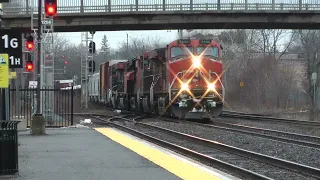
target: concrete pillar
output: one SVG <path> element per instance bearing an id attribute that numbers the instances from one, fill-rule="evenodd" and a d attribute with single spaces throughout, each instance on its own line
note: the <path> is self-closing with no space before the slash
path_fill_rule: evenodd
<path id="1" fill-rule="evenodd" d="M 32 118 L 31 125 L 31 134 L 34 135 L 43 135 L 47 134 L 45 132 L 45 121 L 44 116 L 41 115 L 43 114 L 34 114 Z"/>

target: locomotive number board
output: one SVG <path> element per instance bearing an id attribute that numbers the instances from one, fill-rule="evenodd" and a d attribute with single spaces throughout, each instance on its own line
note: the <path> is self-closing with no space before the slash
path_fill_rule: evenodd
<path id="1" fill-rule="evenodd" d="M 182 39 L 178 40 L 178 43 L 181 44 L 190 44 L 190 39 Z"/>
<path id="2" fill-rule="evenodd" d="M 211 44 L 211 40 L 200 40 L 200 44 Z"/>

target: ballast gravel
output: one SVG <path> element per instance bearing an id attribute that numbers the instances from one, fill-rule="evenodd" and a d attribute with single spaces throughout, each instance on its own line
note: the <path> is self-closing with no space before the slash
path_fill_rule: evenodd
<path id="1" fill-rule="evenodd" d="M 235 165 L 255 172 L 269 177 L 275 179 L 279 180 L 292 179 L 315 179 L 313 178 L 304 176 L 294 172 L 284 169 L 263 163 L 249 158 L 225 152 L 203 145 L 184 139 L 175 137 L 162 132 L 151 129 L 134 124 L 130 122 L 116 122 L 118 123 L 152 136 L 172 143 L 199 152 Z M 178 125 L 175 123 L 168 123 L 170 127 Z M 161 123 L 157 126 L 162 126 L 163 124 Z"/>
<path id="2" fill-rule="evenodd" d="M 231 118 L 217 118 L 215 121 L 243 125 L 257 127 L 261 128 L 277 130 L 281 131 L 290 132 L 301 134 L 311 135 L 316 136 L 320 136 L 320 127 L 315 127 L 303 125 L 291 124 L 283 122 L 276 122 L 260 121 L 243 119 Z"/>
<path id="3" fill-rule="evenodd" d="M 218 141 L 218 142 L 248 150 L 278 158 L 287 160 L 310 166 L 317 168 L 320 168 L 320 159 L 319 161 L 320 153 L 320 149 L 313 148 L 272 140 L 264 138 L 257 137 L 250 135 L 232 132 L 227 131 L 210 127 L 199 126 L 192 124 L 184 123 L 162 122 L 158 122 L 155 121 L 147 123 L 160 127 L 162 127 L 173 130 L 211 140 Z"/>

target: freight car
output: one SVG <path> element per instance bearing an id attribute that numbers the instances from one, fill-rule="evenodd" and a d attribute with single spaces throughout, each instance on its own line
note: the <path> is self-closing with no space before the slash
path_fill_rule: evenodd
<path id="1" fill-rule="evenodd" d="M 99 103 L 105 104 L 112 107 L 111 96 L 115 94 L 120 87 L 116 86 L 116 82 L 121 80 L 124 77 L 122 76 L 123 72 L 121 73 L 117 72 L 120 70 L 121 72 L 121 66 L 124 66 L 124 62 L 127 62 L 127 60 L 110 60 L 100 65 L 100 71 L 94 74 L 90 77 L 89 76 L 88 87 L 88 92 L 89 100 L 90 102 Z M 113 87 L 114 88 L 109 88 L 109 87 Z"/>
<path id="2" fill-rule="evenodd" d="M 99 103 L 100 99 L 99 95 L 100 89 L 99 91 L 100 87 L 100 74 L 98 73 L 93 74 L 89 79 L 88 84 L 88 90 L 89 100 L 90 102 Z"/>
<path id="3" fill-rule="evenodd" d="M 220 44 L 212 40 L 188 39 L 177 40 L 172 42 L 164 48 L 160 48 L 147 52 L 142 55 L 123 62 L 119 62 L 111 65 L 108 61 L 100 66 L 100 90 L 99 101 L 107 105 L 115 108 L 146 112 L 163 115 L 174 115 L 180 119 L 185 118 L 209 118 L 221 115 L 224 99 L 224 88 L 222 82 L 222 71 L 221 52 L 222 48 Z"/>

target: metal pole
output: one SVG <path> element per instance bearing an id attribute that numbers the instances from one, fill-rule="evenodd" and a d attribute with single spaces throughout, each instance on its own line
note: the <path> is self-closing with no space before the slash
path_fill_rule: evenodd
<path id="1" fill-rule="evenodd" d="M 37 91 L 36 95 L 37 101 L 37 105 L 36 114 L 41 114 L 41 110 L 40 105 L 41 101 L 40 100 L 40 93 L 41 93 L 40 89 L 41 79 L 40 75 L 41 57 L 41 42 L 42 26 L 41 22 L 42 8 L 42 0 L 38 0 L 38 42 L 37 65 Z"/>
<path id="2" fill-rule="evenodd" d="M 126 33 L 127 35 L 127 51 L 128 57 L 126 58 L 129 58 L 131 54 L 129 52 L 129 46 L 128 37 L 129 39 L 128 33 Z"/>

